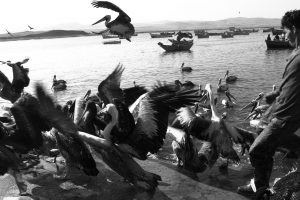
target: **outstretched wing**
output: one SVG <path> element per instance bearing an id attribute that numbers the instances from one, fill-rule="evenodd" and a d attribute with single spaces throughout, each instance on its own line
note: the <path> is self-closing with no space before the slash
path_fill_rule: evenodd
<path id="1" fill-rule="evenodd" d="M 134 103 L 140 96 L 149 91 L 144 87 L 142 86 L 135 86 L 133 87 L 123 89 L 124 98 L 124 102 L 128 107 Z"/>
<path id="2" fill-rule="evenodd" d="M 124 18 L 125 16 L 126 20 L 126 21 L 131 22 L 131 18 L 122 10 L 119 7 L 112 3 L 107 1 L 94 1 L 91 3 L 94 7 L 98 8 L 100 7 L 109 9 L 119 13 L 119 15 L 120 15 Z"/>
<path id="3" fill-rule="evenodd" d="M 98 89 L 98 93 L 101 99 L 104 103 L 104 104 L 113 103 L 113 99 L 115 98 L 120 100 L 123 101 L 123 93 L 121 89 L 120 88 L 120 83 L 122 74 L 125 68 L 120 64 L 118 64 L 114 71 L 104 80 L 99 84 Z"/>
<path id="4" fill-rule="evenodd" d="M 181 107 L 191 105 L 197 101 L 197 97 L 195 94 L 196 90 L 192 90 L 178 89 L 172 85 L 163 85 L 159 84 L 140 101 L 138 116 L 135 128 L 132 133 L 129 137 L 129 141 L 130 145 L 134 147 L 139 153 L 142 159 L 146 159 L 147 152 L 156 153 L 160 149 L 163 144 L 163 141 L 165 137 L 168 125 L 168 118 L 169 112 L 173 112 Z"/>
<path id="5" fill-rule="evenodd" d="M 49 124 L 49 126 L 56 128 L 59 132 L 66 133 L 70 135 L 75 136 L 77 131 L 77 129 L 75 125 L 65 114 L 60 111 L 56 109 L 55 105 L 51 97 L 47 94 L 42 86 L 43 85 L 37 84 L 35 88 L 36 90 L 37 97 L 40 105 L 40 113 L 43 119 L 45 119 Z"/>

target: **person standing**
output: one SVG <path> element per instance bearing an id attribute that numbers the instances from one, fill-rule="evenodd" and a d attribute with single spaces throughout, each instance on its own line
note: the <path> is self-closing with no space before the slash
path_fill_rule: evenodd
<path id="1" fill-rule="evenodd" d="M 277 148 L 282 147 L 286 148 L 292 151 L 292 152 L 300 149 L 300 123 L 300 49 L 298 49 L 300 42 L 300 10 L 293 10 L 285 13 L 281 20 L 282 26 L 287 30 L 287 37 L 292 45 L 296 47 L 295 51 L 293 52 L 288 61 L 283 74 L 283 79 L 279 91 L 279 95 L 275 100 L 274 104 L 275 107 L 273 117 L 268 125 L 263 131 L 255 140 L 251 146 L 249 151 L 250 161 L 254 169 L 254 185 L 250 184 L 238 187 L 237 192 L 244 195 L 255 195 L 255 191 L 259 190 L 263 190 L 269 187 L 269 181 L 273 167 L 273 157 Z"/>

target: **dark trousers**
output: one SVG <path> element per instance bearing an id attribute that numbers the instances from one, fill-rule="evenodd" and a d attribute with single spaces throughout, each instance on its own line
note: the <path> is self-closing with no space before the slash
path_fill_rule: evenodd
<path id="1" fill-rule="evenodd" d="M 285 120 L 281 120 L 274 117 L 269 124 L 255 140 L 251 146 L 249 152 L 251 164 L 255 168 L 254 173 L 254 177 L 256 188 L 265 187 L 269 187 L 269 181 L 272 170 L 273 164 L 273 157 L 277 148 L 279 147 L 283 147 L 293 151 L 298 151 L 300 148 L 300 121 L 294 122 L 296 121 Z"/>

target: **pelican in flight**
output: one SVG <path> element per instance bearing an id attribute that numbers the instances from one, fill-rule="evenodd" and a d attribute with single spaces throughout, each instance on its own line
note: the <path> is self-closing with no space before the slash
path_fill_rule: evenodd
<path id="1" fill-rule="evenodd" d="M 28 25 L 28 27 L 30 30 L 34 29 L 34 28 Z"/>
<path id="2" fill-rule="evenodd" d="M 224 78 L 227 84 L 228 83 L 233 83 L 237 80 L 237 76 L 230 75 L 229 77 L 229 70 L 227 70 L 225 75 Z"/>
<path id="3" fill-rule="evenodd" d="M 93 25 L 97 24 L 103 21 L 105 21 L 105 26 L 108 28 L 105 30 L 100 32 L 100 33 L 104 33 L 109 31 L 110 33 L 118 35 L 130 41 L 131 36 L 135 33 L 135 29 L 133 25 L 129 22 L 131 22 L 131 18 L 122 10 L 119 7 L 112 3 L 107 1 L 93 1 L 92 4 L 94 7 L 98 8 L 100 7 L 110 9 L 114 11 L 119 13 L 118 17 L 115 20 L 111 21 L 111 16 L 107 15 L 102 18 L 96 22 L 91 25 Z"/>

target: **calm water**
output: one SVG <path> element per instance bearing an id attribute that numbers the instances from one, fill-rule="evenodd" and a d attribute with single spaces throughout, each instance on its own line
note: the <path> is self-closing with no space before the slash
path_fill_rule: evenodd
<path id="1" fill-rule="evenodd" d="M 58 79 L 65 79 L 68 84 L 67 90 L 53 94 L 57 101 L 62 103 L 84 94 L 89 89 L 96 93 L 98 84 L 110 73 L 119 62 L 125 66 L 121 87 L 131 87 L 134 80 L 139 84 L 149 87 L 157 81 L 173 81 L 177 79 L 182 81 L 189 80 L 197 84 L 211 83 L 215 89 L 219 78 L 223 78 L 226 70 L 238 77 L 238 81 L 230 86 L 231 93 L 238 99 L 238 105 L 229 111 L 230 121 L 239 122 L 247 116 L 247 112 L 239 112 L 240 108 L 254 98 L 258 93 L 271 91 L 273 83 L 279 87 L 287 56 L 292 52 L 288 50 L 267 50 L 264 40 L 268 33 L 252 33 L 247 36 L 238 36 L 228 39 L 223 39 L 219 36 L 214 36 L 207 39 L 194 38 L 194 45 L 189 52 L 166 53 L 156 44 L 159 42 L 168 43 L 168 39 L 151 39 L 149 34 L 140 34 L 132 39 L 132 43 L 122 40 L 122 45 L 103 45 L 101 37 L 95 36 L 70 38 L 34 40 L 7 42 L 0 42 L 1 60 L 8 60 L 17 61 L 30 56 L 30 61 L 23 66 L 30 68 L 29 74 L 31 79 L 30 86 L 25 90 L 32 93 L 34 82 L 41 81 L 51 93 L 52 78 L 55 73 Z M 180 67 L 182 62 L 194 69 L 192 73 L 181 74 Z M 11 80 L 12 76 L 11 68 L 1 64 L 0 68 Z M 243 182 L 243 178 L 238 175 L 232 179 L 238 179 L 237 183 Z M 166 147 L 164 151 L 171 153 L 170 147 Z M 227 187 L 236 188 L 232 185 Z"/>

